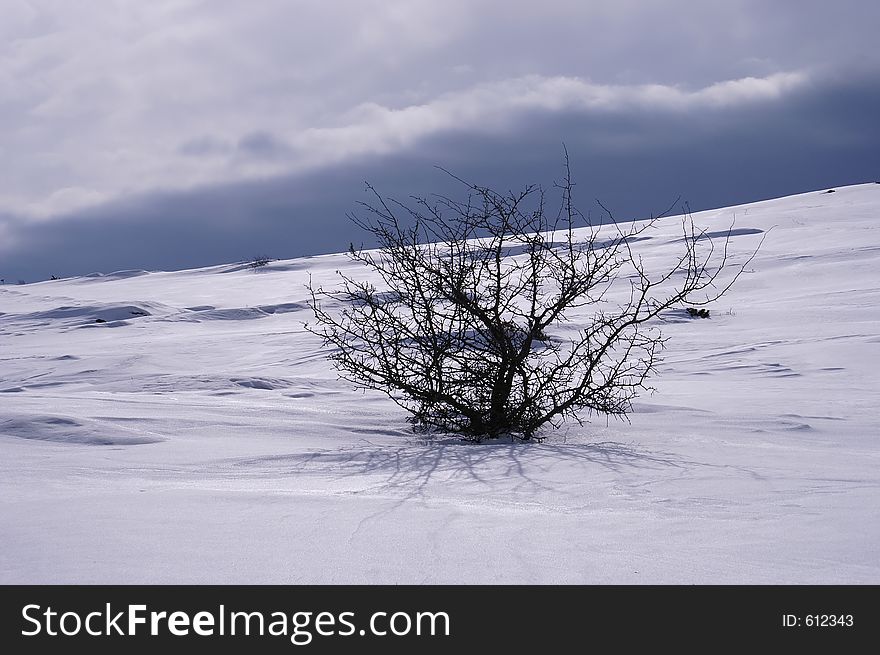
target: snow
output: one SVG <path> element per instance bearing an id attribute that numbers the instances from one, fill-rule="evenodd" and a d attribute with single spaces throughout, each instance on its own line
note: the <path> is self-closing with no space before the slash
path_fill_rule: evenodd
<path id="1" fill-rule="evenodd" d="M 539 444 L 465 444 L 449 437 L 427 441 L 408 431 L 404 413 L 381 394 L 356 391 L 337 379 L 316 337 L 304 331 L 308 277 L 330 286 L 339 268 L 362 275 L 340 254 L 277 262 L 255 271 L 240 263 L 178 272 L 127 271 L 0 288 L 0 583 L 666 583 L 880 584 L 880 422 L 877 409 L 880 366 L 880 186 L 869 183 L 694 214 L 695 222 L 712 232 L 725 232 L 735 217 L 732 246 L 740 260 L 764 236 L 763 248 L 733 289 L 711 308 L 711 319 L 690 318 L 683 310 L 666 314 L 660 326 L 669 340 L 653 394 L 639 398 L 629 423 L 596 418 L 582 426 L 568 425 Z M 637 244 L 647 263 L 663 262 L 680 244 L 680 220 L 671 216 Z M 571 318 L 574 330 L 587 312 Z"/>

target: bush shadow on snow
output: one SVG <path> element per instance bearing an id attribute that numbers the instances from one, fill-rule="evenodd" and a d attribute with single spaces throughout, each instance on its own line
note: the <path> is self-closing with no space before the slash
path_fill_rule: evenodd
<path id="1" fill-rule="evenodd" d="M 237 470 L 250 469 L 264 473 L 268 470 L 279 475 L 315 475 L 336 480 L 375 476 L 383 477 L 385 490 L 404 490 L 410 496 L 418 496 L 429 484 L 460 483 L 475 483 L 495 488 L 500 483 L 516 486 L 523 484 L 543 489 L 553 489 L 555 479 L 560 490 L 570 485 L 573 476 L 586 481 L 597 468 L 616 473 L 634 469 L 687 468 L 695 464 L 671 453 L 655 452 L 616 442 L 600 442 L 589 444 L 532 444 L 510 443 L 466 444 L 456 441 L 392 447 L 374 445 L 349 447 L 342 449 L 237 460 L 234 465 Z"/>

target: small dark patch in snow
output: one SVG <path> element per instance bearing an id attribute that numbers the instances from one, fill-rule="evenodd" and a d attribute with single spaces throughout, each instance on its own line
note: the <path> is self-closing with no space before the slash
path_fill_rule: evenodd
<path id="1" fill-rule="evenodd" d="M 764 230 L 757 228 L 736 228 L 728 230 L 723 230 L 701 233 L 703 234 L 696 235 L 696 239 L 725 239 L 739 236 L 760 234 L 764 233 Z M 685 242 L 686 238 L 678 238 L 670 242 L 673 243 L 681 243 Z"/>
<path id="2" fill-rule="evenodd" d="M 74 426 L 82 425 L 80 423 L 74 420 L 69 418 L 59 417 L 45 417 L 39 420 L 43 421 L 41 422 L 51 425 Z"/>
<path id="3" fill-rule="evenodd" d="M 263 378 L 231 378 L 230 381 L 239 386 L 256 389 L 267 390 L 273 390 L 289 386 L 282 381 Z"/>
<path id="4" fill-rule="evenodd" d="M 691 322 L 696 318 L 710 318 L 710 313 L 708 309 L 698 309 L 687 307 L 689 308 L 673 309 L 661 312 L 658 317 L 661 321 L 669 323 L 678 323 Z"/>
<path id="5" fill-rule="evenodd" d="M 798 423 L 794 424 L 784 427 L 783 429 L 791 431 L 813 431 L 813 427 L 809 424 L 805 423 Z"/>
<path id="6" fill-rule="evenodd" d="M 747 235 L 762 234 L 764 230 L 756 228 L 733 228 L 735 229 L 710 232 L 707 232 L 698 238 L 721 238 Z"/>
<path id="7" fill-rule="evenodd" d="M 260 309 L 256 308 L 234 308 L 203 310 L 198 311 L 187 314 L 183 314 L 171 319 L 192 322 L 196 322 L 204 320 L 251 320 L 263 318 L 269 315 Z"/>
<path id="8" fill-rule="evenodd" d="M 805 416 L 797 414 L 790 414 L 783 414 L 782 416 L 787 418 L 804 419 L 818 420 L 841 421 L 845 421 L 846 419 L 842 417 L 829 416 L 817 415 L 813 416 L 811 415 Z"/>
<path id="9" fill-rule="evenodd" d="M 95 324 L 89 324 L 78 326 L 79 329 L 88 328 L 93 328 L 98 327 L 97 323 L 103 328 L 114 328 L 123 327 L 130 324 L 126 321 L 116 320 L 112 321 L 108 321 L 99 318 L 95 320 Z"/>
<path id="10" fill-rule="evenodd" d="M 91 418 L 97 420 L 124 423 L 134 423 L 138 424 L 147 423 L 159 423 L 161 419 L 145 417 L 129 417 L 107 416 L 95 416 Z"/>
<path id="11" fill-rule="evenodd" d="M 308 309 L 308 305 L 301 303 L 281 303 L 283 304 L 267 305 L 262 305 L 255 308 L 269 314 L 276 314 L 293 312 Z"/>

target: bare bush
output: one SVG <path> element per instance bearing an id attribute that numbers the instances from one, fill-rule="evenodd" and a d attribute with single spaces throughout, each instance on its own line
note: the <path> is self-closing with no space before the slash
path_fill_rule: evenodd
<path id="1" fill-rule="evenodd" d="M 378 240 L 378 250 L 351 247 L 347 256 L 371 269 L 375 281 L 339 272 L 340 284 L 332 290 L 309 285 L 315 322 L 306 329 L 321 336 L 341 377 L 365 389 L 381 390 L 410 413 L 414 429 L 456 433 L 475 441 L 506 436 L 527 440 L 540 437 L 538 430 L 572 418 L 580 422 L 591 414 L 625 416 L 637 394 L 646 390 L 665 340 L 654 321 L 662 311 L 683 303 L 702 307 L 726 293 L 756 253 L 734 265 L 728 251 L 730 233 L 721 242 L 695 227 L 689 213 L 683 217 L 680 251 L 665 269 L 651 273 L 633 248 L 660 218 L 623 225 L 590 226 L 573 204 L 573 184 L 566 152 L 564 180 L 554 185 L 561 197 L 559 211 L 547 212 L 543 188 L 531 185 L 518 192 L 502 193 L 458 179 L 469 191 L 463 201 L 441 196 L 404 203 L 386 199 L 368 185 L 374 202 L 361 204 L 365 212 L 349 217 Z M 567 323 L 573 311 L 590 313 L 580 330 Z"/>

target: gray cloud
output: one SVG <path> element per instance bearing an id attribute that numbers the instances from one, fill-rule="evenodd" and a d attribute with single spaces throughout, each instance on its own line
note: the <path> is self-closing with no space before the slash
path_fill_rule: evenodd
<path id="1" fill-rule="evenodd" d="M 258 252 L 281 258 L 342 250 L 365 237 L 348 223 L 345 215 L 365 199 L 363 180 L 368 180 L 387 195 L 405 198 L 411 194 L 460 193 L 460 187 L 433 167 L 439 163 L 469 180 L 506 189 L 533 182 L 551 185 L 561 170 L 561 145 L 564 140 L 571 154 L 582 209 L 597 209 L 591 200 L 597 196 L 621 218 L 640 218 L 663 209 L 679 194 L 696 210 L 843 184 L 870 181 L 880 176 L 880 75 L 848 80 L 821 77 L 772 103 L 680 111 L 642 107 L 626 112 L 584 112 L 575 107 L 557 111 L 535 108 L 521 112 L 505 130 L 485 133 L 453 128 L 421 138 L 407 148 L 380 156 L 372 155 L 305 173 L 181 191 L 143 194 L 51 220 L 34 223 L 18 220 L 12 229 L 18 245 L 3 255 L 0 277 L 33 279 L 127 268 L 171 269 L 246 259 Z"/>
<path id="2" fill-rule="evenodd" d="M 228 155 L 234 148 L 230 143 L 218 138 L 204 135 L 197 137 L 188 139 L 178 146 L 177 151 L 180 155 L 195 157 L 212 157 Z"/>
<path id="3" fill-rule="evenodd" d="M 284 156 L 291 152 L 291 147 L 282 139 L 280 139 L 274 135 L 264 131 L 255 131 L 245 135 L 238 141 L 237 150 L 239 153 L 249 157 L 271 159 Z"/>

